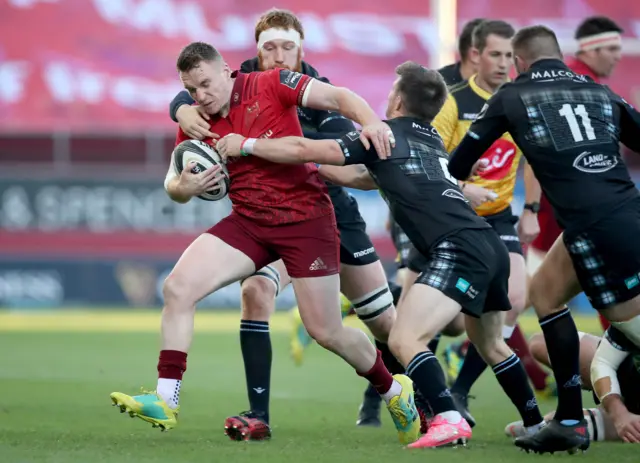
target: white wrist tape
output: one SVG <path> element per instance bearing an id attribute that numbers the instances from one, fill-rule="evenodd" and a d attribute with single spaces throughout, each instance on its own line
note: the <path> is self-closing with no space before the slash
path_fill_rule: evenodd
<path id="1" fill-rule="evenodd" d="M 629 354 L 628 352 L 622 351 L 613 346 L 606 337 L 603 337 L 597 349 L 591 364 L 590 375 L 594 391 L 601 403 L 605 397 L 612 394 L 621 395 L 620 385 L 617 376 L 617 371 L 620 365 Z"/>
<path id="2" fill-rule="evenodd" d="M 242 146 L 243 151 L 247 153 L 248 154 L 253 154 L 253 147 L 257 140 L 256 138 L 247 138 Z"/>
<path id="3" fill-rule="evenodd" d="M 299 32 L 293 29 L 270 28 L 261 32 L 258 38 L 257 49 L 262 49 L 265 43 L 275 40 L 283 40 L 293 42 L 298 46 L 302 45 L 301 44 L 301 37 Z"/>
<path id="4" fill-rule="evenodd" d="M 622 40 L 620 33 L 616 32 L 606 32 L 602 33 L 584 37 L 578 40 L 579 49 L 582 51 L 586 51 L 596 49 L 601 47 L 605 47 L 615 45 L 621 46 Z"/>

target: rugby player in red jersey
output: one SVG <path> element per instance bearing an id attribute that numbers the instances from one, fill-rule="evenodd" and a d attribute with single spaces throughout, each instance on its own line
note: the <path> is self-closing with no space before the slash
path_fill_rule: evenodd
<path id="1" fill-rule="evenodd" d="M 232 213 L 196 239 L 183 254 L 166 280 L 163 289 L 165 304 L 162 316 L 162 345 L 158 365 L 159 378 L 156 391 L 135 396 L 117 392 L 111 394 L 112 402 L 125 411 L 163 429 L 175 428 L 182 377 L 187 367 L 187 355 L 192 339 L 196 303 L 211 292 L 248 276 L 273 261 L 282 259 L 292 280 L 302 319 L 309 334 L 322 346 L 340 356 L 373 385 L 386 402 L 402 442 L 412 442 L 420 433 L 420 423 L 414 402 L 412 381 L 404 375 L 391 376 L 370 340 L 361 330 L 343 326 L 339 308 L 339 238 L 332 206 L 324 182 L 319 178 L 315 164 L 283 165 L 251 157 L 231 160 L 227 166 L 231 183 L 229 197 L 233 206 Z M 289 69 L 277 69 L 247 74 L 231 70 L 217 50 L 209 44 L 196 41 L 182 50 L 176 62 L 181 81 L 197 103 L 211 116 L 211 132 L 221 136 L 237 132 L 251 138 L 276 138 L 303 134 L 297 116 L 297 106 L 337 111 L 363 126 L 362 142 L 387 155 L 395 143 L 392 132 L 363 99 L 346 89 L 335 87 Z M 183 203 L 203 192 L 198 179 L 215 177 L 220 170 L 216 167 L 195 179 L 188 171 L 167 180 L 166 188 L 172 199 Z M 189 138 L 180 131 L 176 143 Z"/>
<path id="2" fill-rule="evenodd" d="M 567 66 L 577 74 L 587 75 L 597 83 L 610 76 L 621 58 L 621 34 L 624 30 L 609 18 L 601 16 L 594 16 L 586 19 L 576 28 L 575 37 L 578 43 L 578 50 L 577 55 L 566 60 Z M 540 232 L 530 245 L 527 254 L 527 264 L 529 277 L 533 275 L 542 262 L 545 256 L 562 231 L 557 222 L 550 204 L 543 193 L 539 204 L 529 204 L 525 206 L 538 213 Z M 609 327 L 609 322 L 598 312 L 603 331 Z M 528 302 L 527 307 L 531 306 Z"/>

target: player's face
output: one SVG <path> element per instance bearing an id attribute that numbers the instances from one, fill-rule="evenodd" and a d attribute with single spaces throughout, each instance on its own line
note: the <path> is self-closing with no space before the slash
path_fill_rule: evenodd
<path id="1" fill-rule="evenodd" d="M 610 45 L 612 46 L 603 47 L 593 50 L 595 60 L 591 61 L 594 63 L 594 70 L 599 76 L 606 77 L 610 76 L 621 58 L 621 47 L 618 45 Z"/>
<path id="2" fill-rule="evenodd" d="M 492 34 L 487 37 L 485 48 L 479 53 L 478 66 L 478 73 L 483 81 L 496 88 L 507 81 L 513 62 L 513 52 L 510 39 L 505 38 Z"/>
<path id="3" fill-rule="evenodd" d="M 231 71 L 227 64 L 221 61 L 203 61 L 190 71 L 186 72 L 180 72 L 180 78 L 184 86 L 198 105 L 202 106 L 208 114 L 214 115 L 224 111 L 222 110 L 228 107 L 233 82 L 230 77 Z"/>
<path id="4" fill-rule="evenodd" d="M 261 70 L 266 70 L 276 68 L 285 68 L 294 71 L 301 71 L 302 49 L 294 42 L 289 40 L 279 39 L 275 39 L 264 43 L 258 54 Z"/>

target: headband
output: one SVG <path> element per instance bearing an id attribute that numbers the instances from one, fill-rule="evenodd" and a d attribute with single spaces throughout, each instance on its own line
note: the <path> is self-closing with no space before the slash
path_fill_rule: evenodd
<path id="1" fill-rule="evenodd" d="M 301 37 L 299 32 L 294 29 L 269 28 L 261 32 L 258 39 L 257 48 L 262 49 L 265 43 L 274 40 L 284 40 L 294 42 L 297 46 L 301 46 Z"/>
<path id="2" fill-rule="evenodd" d="M 596 49 L 601 47 L 605 47 L 615 45 L 621 45 L 622 41 L 621 36 L 619 32 L 611 31 L 613 32 L 606 32 L 588 36 L 578 39 L 579 51 L 586 51 Z"/>

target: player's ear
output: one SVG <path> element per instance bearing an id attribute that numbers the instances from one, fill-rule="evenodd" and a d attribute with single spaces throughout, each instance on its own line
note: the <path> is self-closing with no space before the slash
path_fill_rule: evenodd
<path id="1" fill-rule="evenodd" d="M 397 112 L 402 112 L 403 105 L 401 95 L 398 93 L 396 93 L 394 100 L 394 110 Z"/>
<path id="2" fill-rule="evenodd" d="M 479 64 L 480 59 L 480 55 L 481 53 L 479 49 L 475 47 L 472 47 L 469 52 L 469 59 L 473 65 L 478 66 Z"/>
<path id="3" fill-rule="evenodd" d="M 514 65 L 517 72 L 519 74 L 526 72 L 526 64 L 523 59 L 520 56 L 516 55 L 514 57 Z"/>
<path id="4" fill-rule="evenodd" d="M 223 62 L 221 71 L 222 73 L 225 77 L 229 77 L 230 76 L 232 72 L 230 67 L 227 62 Z"/>

